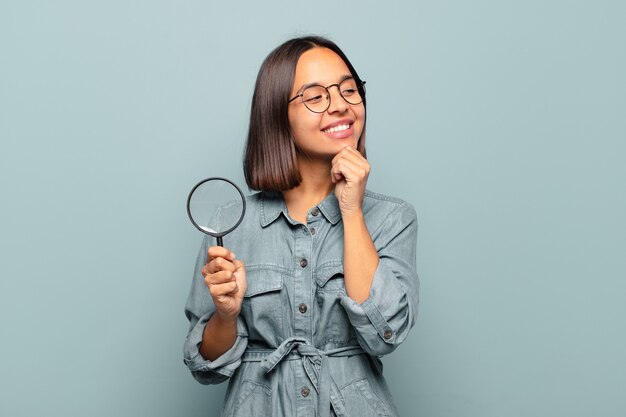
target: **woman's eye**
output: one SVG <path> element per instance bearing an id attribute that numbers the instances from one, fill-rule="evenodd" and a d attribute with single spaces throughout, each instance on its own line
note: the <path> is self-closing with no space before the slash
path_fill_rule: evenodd
<path id="1" fill-rule="evenodd" d="M 321 95 L 309 96 L 305 97 L 305 99 L 304 101 L 311 104 L 318 103 L 322 100 L 323 96 L 320 94 Z"/>
<path id="2" fill-rule="evenodd" d="M 345 89 L 342 91 L 342 95 L 345 96 L 350 96 L 356 93 L 357 91 L 356 89 L 348 88 L 350 89 Z"/>

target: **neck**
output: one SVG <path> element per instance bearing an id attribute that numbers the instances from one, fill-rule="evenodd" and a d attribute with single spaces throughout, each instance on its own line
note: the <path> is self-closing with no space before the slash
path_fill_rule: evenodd
<path id="1" fill-rule="evenodd" d="M 306 223 L 306 215 L 309 209 L 322 201 L 335 188 L 330 176 L 331 165 L 331 161 L 316 161 L 304 158 L 298 158 L 298 165 L 302 180 L 299 185 L 282 193 L 289 213 L 290 217 L 303 223 Z"/>

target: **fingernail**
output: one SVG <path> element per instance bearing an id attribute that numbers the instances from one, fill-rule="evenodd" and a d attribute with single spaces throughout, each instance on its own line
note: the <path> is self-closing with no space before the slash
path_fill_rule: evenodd
<path id="1" fill-rule="evenodd" d="M 230 252 L 230 259 L 235 259 L 235 254 L 232 252 Z"/>

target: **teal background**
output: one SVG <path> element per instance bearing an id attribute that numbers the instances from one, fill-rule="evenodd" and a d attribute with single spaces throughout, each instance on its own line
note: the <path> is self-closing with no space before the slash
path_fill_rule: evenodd
<path id="1" fill-rule="evenodd" d="M 619 1 L 387 1 L 268 1 L 251 3 L 195 1 L 0 1 L 0 275 L 0 416 L 215 416 L 219 412 L 226 385 L 205 387 L 195 382 L 182 363 L 182 344 L 188 327 L 183 309 L 201 236 L 187 220 L 184 203 L 190 187 L 205 176 L 224 175 L 243 184 L 241 158 L 254 80 L 262 60 L 271 49 L 291 36 L 314 33 L 330 36 L 341 45 L 368 84 L 368 155 L 372 165 L 369 188 L 406 199 L 416 207 L 420 223 L 418 264 L 421 281 L 421 315 L 408 341 L 384 360 L 386 376 L 403 417 L 626 416 L 626 24 L 626 3 Z"/>

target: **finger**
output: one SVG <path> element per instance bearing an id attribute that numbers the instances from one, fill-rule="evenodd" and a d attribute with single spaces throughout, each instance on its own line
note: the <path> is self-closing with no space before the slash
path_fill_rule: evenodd
<path id="1" fill-rule="evenodd" d="M 363 159 L 366 159 L 361 153 L 359 150 L 350 146 L 346 146 L 346 148 L 350 153 L 355 155 Z"/>
<path id="2" fill-rule="evenodd" d="M 235 281 L 234 273 L 230 271 L 221 271 L 212 274 L 208 274 L 205 278 L 205 283 L 210 286 L 212 285 L 216 285 L 228 282 Z"/>
<path id="3" fill-rule="evenodd" d="M 347 181 L 348 179 L 352 179 L 354 177 L 353 172 L 353 170 L 347 162 L 341 161 L 336 164 L 333 168 L 333 174 L 336 176 L 340 175 L 341 177 Z"/>
<path id="4" fill-rule="evenodd" d="M 345 152 L 336 155 L 333 159 L 331 165 L 335 167 L 340 164 L 354 165 L 368 172 L 369 172 L 369 162 L 357 154 L 347 150 L 347 148 L 344 148 Z"/>
<path id="5" fill-rule="evenodd" d="M 241 270 L 245 271 L 245 267 L 244 262 L 238 259 L 236 259 L 232 262 L 235 268 L 235 271 L 241 271 Z"/>
<path id="6" fill-rule="evenodd" d="M 331 168 L 331 172 L 334 176 L 338 177 L 340 175 L 346 178 L 349 174 L 353 174 L 357 172 L 364 171 L 359 165 L 350 160 L 346 158 L 341 158 L 334 163 Z M 354 176 L 352 175 L 351 178 Z"/>
<path id="7" fill-rule="evenodd" d="M 350 147 L 346 147 L 339 156 L 338 160 L 344 160 L 357 165 L 360 167 L 369 169 L 369 162 L 356 150 Z"/>
<path id="8" fill-rule="evenodd" d="M 344 179 L 348 179 L 355 181 L 362 181 L 363 179 L 367 179 L 370 171 L 370 166 L 368 161 L 360 156 L 351 152 L 346 151 L 344 154 L 336 156 L 333 160 L 331 167 L 331 178 L 333 183 L 341 181 Z"/>
<path id="9" fill-rule="evenodd" d="M 361 158 L 365 159 L 360 152 L 356 149 L 350 146 L 345 146 L 334 156 L 349 155 L 354 155 Z"/>
<path id="10" fill-rule="evenodd" d="M 209 247 L 207 252 L 209 261 L 215 258 L 220 257 L 226 259 L 231 260 L 235 259 L 235 254 L 227 248 L 219 246 L 211 246 L 213 247 Z"/>
<path id="11" fill-rule="evenodd" d="M 349 172 L 352 174 L 351 179 L 364 178 L 368 176 L 370 171 L 370 167 L 367 161 L 356 161 L 352 159 L 346 158 L 342 158 L 332 165 L 331 172 L 336 175 L 340 173 L 343 177 L 347 177 Z M 353 176 L 357 174 L 357 177 Z"/>
<path id="12" fill-rule="evenodd" d="M 332 163 L 333 165 L 339 161 L 343 156 L 346 151 L 344 150 L 347 148 L 344 148 L 336 154 L 331 161 L 331 165 Z"/>
<path id="13" fill-rule="evenodd" d="M 221 271 L 234 271 L 235 267 L 233 263 L 229 261 L 222 258 L 216 258 L 210 262 L 206 265 L 205 265 L 204 269 L 208 274 L 212 274 Z"/>
<path id="14" fill-rule="evenodd" d="M 341 168 L 338 163 L 336 163 L 332 165 L 331 170 L 331 179 L 333 183 L 336 183 L 341 181 L 345 178 L 344 177 L 342 173 Z"/>
<path id="15" fill-rule="evenodd" d="M 346 181 L 350 181 L 352 183 L 360 183 L 365 181 L 368 174 L 365 169 L 354 164 L 348 163 L 342 161 L 338 163 L 333 168 L 333 175 L 337 175 L 340 174 Z"/>
<path id="16" fill-rule="evenodd" d="M 220 271 L 235 271 L 235 265 L 230 261 L 220 257 L 219 257 L 210 261 L 203 269 L 205 272 L 211 274 Z"/>
<path id="17" fill-rule="evenodd" d="M 238 286 L 236 282 L 230 282 L 217 285 L 213 285 L 209 288 L 210 294 L 214 297 L 218 297 L 230 294 L 238 290 Z"/>

